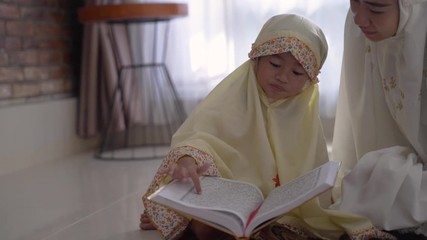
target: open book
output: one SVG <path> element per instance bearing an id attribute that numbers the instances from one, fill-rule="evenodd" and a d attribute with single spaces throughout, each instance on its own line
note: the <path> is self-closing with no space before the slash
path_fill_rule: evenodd
<path id="1" fill-rule="evenodd" d="M 164 186 L 148 197 L 148 199 L 173 209 L 185 215 L 203 222 L 207 224 L 230 234 L 238 238 L 248 238 L 253 233 L 267 224 L 302 204 L 332 187 L 335 181 L 339 167 L 339 163 L 331 161 L 271 191 L 268 196 L 264 199 L 263 195 L 259 189 L 254 185 L 249 183 L 215 177 L 202 176 L 200 179 L 202 188 L 202 194 L 196 194 L 192 181 L 184 182 L 174 181 Z"/>

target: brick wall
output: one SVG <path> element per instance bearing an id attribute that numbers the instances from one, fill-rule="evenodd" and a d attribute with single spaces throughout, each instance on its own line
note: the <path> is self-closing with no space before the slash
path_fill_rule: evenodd
<path id="1" fill-rule="evenodd" d="M 80 63 L 81 49 L 81 34 L 82 26 L 78 23 L 76 9 L 83 5 L 82 0 L 0 0 L 0 102 L 8 104 L 19 102 L 26 102 L 37 99 L 48 100 L 60 96 L 71 96 L 77 94 Z"/>

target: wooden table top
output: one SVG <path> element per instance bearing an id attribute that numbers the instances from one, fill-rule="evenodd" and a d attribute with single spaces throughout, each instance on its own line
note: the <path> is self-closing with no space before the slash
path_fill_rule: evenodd
<path id="1" fill-rule="evenodd" d="M 81 23 L 86 23 L 102 21 L 107 22 L 117 22 L 140 21 L 157 21 L 168 20 L 179 17 L 183 17 L 188 15 L 188 9 L 187 4 L 171 3 L 125 3 L 121 4 L 114 4 L 90 6 L 83 7 L 78 10 L 78 18 Z"/>

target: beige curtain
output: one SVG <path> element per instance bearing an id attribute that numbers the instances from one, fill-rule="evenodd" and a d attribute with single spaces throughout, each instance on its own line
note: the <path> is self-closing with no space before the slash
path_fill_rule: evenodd
<path id="1" fill-rule="evenodd" d="M 176 87 L 187 113 L 225 76 L 247 59 L 247 53 L 253 40 L 264 22 L 274 14 L 289 12 L 301 14 L 314 20 L 323 28 L 330 44 L 333 48 L 329 50 L 328 57 L 320 77 L 320 106 L 321 116 L 328 120 L 325 126 L 327 135 L 331 137 L 334 115 L 339 82 L 339 71 L 341 63 L 342 51 L 343 22 L 349 4 L 347 0 L 291 0 L 285 1 L 265 0 L 261 6 L 258 0 L 169 0 L 168 2 L 188 3 L 189 11 L 188 17 L 171 20 L 168 51 L 166 61 Z M 80 113 L 78 132 L 80 136 L 85 137 L 97 136 L 101 131 L 109 113 L 109 107 L 111 103 L 112 90 L 117 80 L 117 66 L 114 60 L 114 54 L 109 46 L 108 31 L 100 24 L 90 24 L 85 27 L 81 78 Z M 132 54 L 121 55 L 121 61 L 131 61 L 140 62 L 145 60 L 148 48 L 141 44 L 147 40 L 142 34 L 145 30 L 136 31 L 132 29 L 129 36 L 132 47 Z M 164 2 L 161 0 L 117 0 L 113 1 L 87 0 L 87 4 L 101 4 L 123 2 Z M 132 110 L 132 114 L 140 114 L 132 118 L 141 118 L 141 114 L 148 115 L 144 110 L 139 112 Z M 129 48 L 129 44 L 126 39 L 120 46 Z M 141 109 L 148 108 L 144 105 L 132 108 Z M 122 119 L 122 115 L 118 114 L 118 120 Z M 120 128 L 120 120 L 116 125 Z M 142 101 L 148 105 L 149 101 Z"/>
<path id="2" fill-rule="evenodd" d="M 111 110 L 113 93 L 118 81 L 118 66 L 121 64 L 128 64 L 131 60 L 129 53 L 129 46 L 128 35 L 123 33 L 127 30 L 122 26 L 116 26 L 111 29 L 103 22 L 97 23 L 84 23 L 82 59 L 81 64 L 81 77 L 79 106 L 78 135 L 82 137 L 90 137 L 97 136 L 102 130 L 105 125 Z M 85 5 L 98 5 L 114 3 L 120 3 L 120 0 L 111 0 L 107 1 L 93 0 L 88 0 Z M 117 123 L 119 128 L 123 126 L 123 114 L 119 112 L 118 114 L 114 114 Z M 112 42 L 113 37 L 120 49 L 118 54 L 113 51 Z M 114 109 L 121 111 L 119 107 Z M 116 97 L 115 101 L 119 101 Z"/>

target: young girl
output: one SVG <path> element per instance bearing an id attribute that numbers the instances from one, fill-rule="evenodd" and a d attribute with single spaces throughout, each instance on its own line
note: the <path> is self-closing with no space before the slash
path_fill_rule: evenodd
<path id="1" fill-rule="evenodd" d="M 333 152 L 335 160 L 342 161 L 342 170 L 341 177 L 345 176 L 341 186 L 336 187 L 334 194 L 338 202 L 333 208 L 368 217 L 378 228 L 391 231 L 400 230 L 407 233 L 418 234 L 414 239 L 427 239 L 427 84 L 427 1 L 393 0 L 352 1 L 345 28 L 344 53 L 340 93 L 337 111 L 333 142 Z M 407 235 L 401 239 L 412 239 Z"/>
<path id="2" fill-rule="evenodd" d="M 296 15 L 283 14 L 273 17 L 265 23 L 251 49 L 249 59 L 223 80 L 191 114 L 174 135 L 172 141 L 172 149 L 160 167 L 143 199 L 145 210 L 141 217 L 141 229 L 157 228 L 165 239 L 189 239 L 181 236 L 190 232 L 200 239 L 219 239 L 221 234 L 207 226 L 178 214 L 172 210 L 158 205 L 145 198 L 172 179 L 193 181 L 196 190 L 203 194 L 199 181 L 200 174 L 218 176 L 250 182 L 257 185 L 266 196 L 275 187 L 285 183 L 328 161 L 327 149 L 319 118 L 318 105 L 319 97 L 317 77 L 327 55 L 327 43 L 324 35 L 319 27 L 306 18 Z M 315 198 L 304 204 L 273 225 L 258 234 L 258 239 L 282 239 L 283 235 L 293 231 L 299 237 L 294 239 L 306 239 L 316 237 L 304 229 L 320 229 L 338 238 L 344 231 L 335 225 L 321 209 L 319 199 Z"/>

